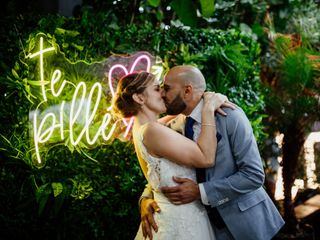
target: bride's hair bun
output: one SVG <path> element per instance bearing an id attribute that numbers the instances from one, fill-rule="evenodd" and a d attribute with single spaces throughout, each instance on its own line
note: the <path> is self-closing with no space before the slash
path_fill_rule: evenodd
<path id="1" fill-rule="evenodd" d="M 145 90 L 149 83 L 153 81 L 155 76 L 153 74 L 143 71 L 141 72 L 137 72 L 131 73 L 121 78 L 118 83 L 115 95 L 112 101 L 112 111 L 114 115 L 120 118 L 127 118 L 136 115 L 141 106 L 141 105 L 134 101 L 132 97 L 134 93 L 140 94 Z"/>

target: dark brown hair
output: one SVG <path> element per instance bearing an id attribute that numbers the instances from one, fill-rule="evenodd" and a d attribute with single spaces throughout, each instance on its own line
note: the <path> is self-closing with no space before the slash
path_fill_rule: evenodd
<path id="1" fill-rule="evenodd" d="M 115 95 L 112 101 L 112 111 L 115 116 L 120 117 L 125 117 L 125 118 L 133 116 L 137 114 L 141 106 L 132 98 L 133 94 L 137 93 L 138 94 L 142 93 L 146 88 L 150 82 L 152 82 L 155 77 L 153 74 L 143 71 L 141 72 L 137 72 L 129 74 L 121 78 L 118 83 Z"/>

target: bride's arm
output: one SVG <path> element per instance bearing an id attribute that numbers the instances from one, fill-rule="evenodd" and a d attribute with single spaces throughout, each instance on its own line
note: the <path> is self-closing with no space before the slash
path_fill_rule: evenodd
<path id="1" fill-rule="evenodd" d="M 197 140 L 197 143 L 202 152 L 211 160 L 213 166 L 215 162 L 215 156 L 217 144 L 216 133 L 216 127 L 214 113 L 217 108 L 222 104 L 222 102 L 216 103 L 218 99 L 215 99 L 215 93 L 205 93 L 204 98 L 204 103 L 202 111 L 202 118 L 201 131 Z"/>
<path id="2" fill-rule="evenodd" d="M 204 105 L 203 117 L 206 124 L 202 126 L 202 133 L 201 133 L 197 143 L 166 127 L 155 122 L 149 123 L 146 127 L 144 134 L 144 143 L 149 153 L 154 156 L 167 158 L 167 159 L 177 163 L 193 167 L 209 167 L 213 165 L 216 148 L 216 130 L 214 126 L 215 122 L 214 117 L 214 112 L 222 103 L 216 105 L 212 104 L 214 96 L 214 94 L 210 94 L 205 100 Z"/>
<path id="3" fill-rule="evenodd" d="M 144 134 L 144 144 L 150 154 L 156 157 L 162 157 L 179 164 L 185 165 L 193 167 L 208 167 L 212 165 L 212 156 L 208 157 L 199 147 L 196 143 L 180 134 L 167 127 L 155 122 L 147 124 Z M 207 145 L 213 141 L 213 132 L 211 137 L 208 133 Z"/>

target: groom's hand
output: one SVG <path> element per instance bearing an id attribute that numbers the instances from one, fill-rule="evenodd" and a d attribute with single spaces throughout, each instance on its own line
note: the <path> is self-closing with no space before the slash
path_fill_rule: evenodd
<path id="1" fill-rule="evenodd" d="M 143 235 L 147 240 L 147 236 L 148 236 L 150 240 L 152 240 L 153 239 L 151 226 L 153 228 L 156 233 L 158 231 L 158 227 L 155 221 L 153 216 L 154 212 L 160 212 L 160 209 L 157 203 L 152 199 L 148 198 L 144 198 L 141 200 L 140 207 L 141 220 Z"/>
<path id="2" fill-rule="evenodd" d="M 178 183 L 179 183 L 179 185 L 172 187 L 162 187 L 161 190 L 162 192 L 172 203 L 177 205 L 189 203 L 194 201 L 198 199 L 200 199 L 200 191 L 197 183 L 192 180 L 187 178 L 173 177 L 173 180 Z"/>

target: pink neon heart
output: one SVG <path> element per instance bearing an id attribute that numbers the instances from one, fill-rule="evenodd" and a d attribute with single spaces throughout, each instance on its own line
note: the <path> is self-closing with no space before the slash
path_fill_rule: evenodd
<path id="1" fill-rule="evenodd" d="M 147 64 L 146 71 L 149 72 L 151 67 L 151 62 L 150 57 L 144 54 L 142 55 L 141 55 L 137 58 L 135 60 L 131 66 L 129 72 L 127 69 L 124 65 L 120 64 L 116 64 L 111 67 L 108 74 L 108 79 L 109 87 L 111 91 L 112 97 L 114 97 L 115 93 L 112 82 L 112 77 L 114 70 L 120 68 L 124 73 L 125 74 L 120 77 L 119 75 L 118 77 L 119 79 L 123 76 L 128 74 L 134 72 L 135 69 L 139 61 L 143 60 L 144 58 L 147 62 Z M 125 133 L 124 132 L 124 136 L 125 138 L 128 134 L 131 127 L 133 123 L 134 118 L 132 117 L 131 117 L 128 122 L 124 117 L 122 120 L 127 127 Z"/>

